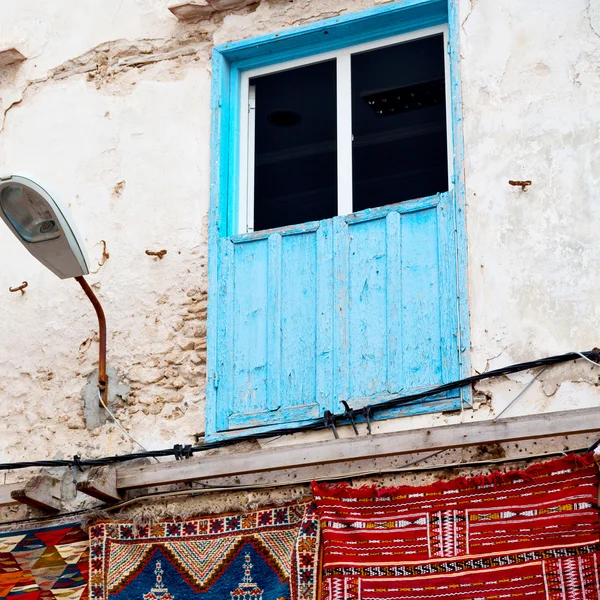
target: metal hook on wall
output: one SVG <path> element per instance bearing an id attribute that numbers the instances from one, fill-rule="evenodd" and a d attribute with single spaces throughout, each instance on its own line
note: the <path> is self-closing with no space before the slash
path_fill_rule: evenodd
<path id="1" fill-rule="evenodd" d="M 9 291 L 13 293 L 18 292 L 20 291 L 23 296 L 25 293 L 25 288 L 28 287 L 28 282 L 24 281 L 21 285 L 13 288 L 14 287 L 9 287 Z"/>
<path id="2" fill-rule="evenodd" d="M 99 261 L 97 266 L 102 267 L 110 257 L 110 255 L 107 250 L 107 245 L 105 240 L 100 240 L 100 242 L 103 246 L 102 257 L 100 263 Z"/>
<path id="3" fill-rule="evenodd" d="M 533 184 L 531 180 L 509 180 L 508 183 L 512 186 L 521 187 L 522 191 L 527 191 L 527 187 Z"/>
<path id="4" fill-rule="evenodd" d="M 153 256 L 158 258 L 160 261 L 167 254 L 167 250 L 163 249 L 162 250 L 156 251 L 156 252 L 148 250 L 145 251 L 145 254 L 149 256 Z"/>

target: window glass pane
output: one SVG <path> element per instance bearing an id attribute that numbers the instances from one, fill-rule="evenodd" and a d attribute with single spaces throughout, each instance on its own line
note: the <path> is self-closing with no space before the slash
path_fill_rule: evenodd
<path id="1" fill-rule="evenodd" d="M 255 131 L 254 229 L 259 230 L 328 218 L 337 215 L 336 89 L 336 62 L 332 60 L 250 79 L 250 85 L 256 89 Z"/>
<path id="2" fill-rule="evenodd" d="M 353 55 L 351 64 L 352 74 L 353 188 L 353 211 L 424 197 L 448 190 L 445 84 L 443 35 L 433 36 Z"/>

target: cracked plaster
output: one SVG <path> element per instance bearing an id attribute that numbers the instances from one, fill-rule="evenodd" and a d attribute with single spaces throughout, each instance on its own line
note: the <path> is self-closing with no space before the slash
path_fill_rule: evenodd
<path id="1" fill-rule="evenodd" d="M 600 38 L 600 5 L 597 1 L 593 0 L 588 0 L 587 15 L 591 29 Z"/>

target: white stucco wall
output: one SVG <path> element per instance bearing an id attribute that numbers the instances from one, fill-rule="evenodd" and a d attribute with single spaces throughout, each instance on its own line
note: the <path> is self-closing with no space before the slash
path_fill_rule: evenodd
<path id="1" fill-rule="evenodd" d="M 212 45 L 257 35 L 378 4 L 372 0 L 263 0 L 261 4 L 195 24 L 182 24 L 169 13 L 167 0 L 91 0 L 84 5 L 68 0 L 42 4 L 33 0 L 3 0 L 0 6 L 0 38 L 3 47 L 17 47 L 29 60 L 0 70 L 0 173 L 26 170 L 61 193 L 85 240 L 95 272 L 88 278 L 104 304 L 109 326 L 109 365 L 118 369 L 133 390 L 117 412 L 123 423 L 142 444 L 152 449 L 193 441 L 204 429 L 206 274 L 206 228 L 209 190 L 210 56 Z M 460 0 L 462 72 L 472 365 L 476 371 L 598 345 L 600 262 L 598 191 L 600 180 L 600 4 L 591 0 Z M 81 391 L 97 360 L 96 318 L 89 303 L 74 281 L 60 281 L 29 256 L 7 230 L 0 232 L 0 461 L 79 455 L 96 456 L 136 450 L 110 422 L 90 433 L 84 426 Z M 598 369 L 583 362 L 548 369 L 511 410 L 512 415 L 599 404 Z M 512 400 L 534 373 L 528 373 L 477 386 L 475 410 L 453 415 L 424 416 L 379 424 L 380 431 L 491 416 Z M 528 192 L 508 186 L 508 179 L 532 179 Z M 25 279 L 30 283 L 24 296 L 7 292 Z M 145 249 L 169 251 L 162 261 L 145 255 Z M 105 239 L 110 258 L 99 268 Z"/>

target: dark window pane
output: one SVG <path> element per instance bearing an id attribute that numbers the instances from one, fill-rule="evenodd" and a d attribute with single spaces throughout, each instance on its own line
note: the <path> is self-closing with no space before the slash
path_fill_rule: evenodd
<path id="1" fill-rule="evenodd" d="M 354 211 L 427 196 L 448 190 L 446 115 L 443 35 L 437 35 L 358 54 L 352 56 L 353 201 Z"/>
<path id="2" fill-rule="evenodd" d="M 254 78 L 249 83 L 256 88 L 255 149 L 254 230 L 260 230 L 329 218 L 337 215 L 336 89 L 336 66 L 334 60 Z"/>

